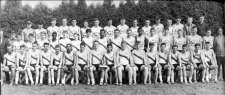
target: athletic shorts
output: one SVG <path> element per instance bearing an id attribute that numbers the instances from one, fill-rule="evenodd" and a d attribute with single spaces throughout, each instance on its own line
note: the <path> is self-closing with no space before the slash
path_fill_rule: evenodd
<path id="1" fill-rule="evenodd" d="M 165 70 L 168 69 L 168 65 L 164 63 L 159 63 L 159 68 L 161 68 L 161 70 Z"/>
<path id="2" fill-rule="evenodd" d="M 63 67 L 63 71 L 66 73 L 72 73 L 73 71 L 73 65 L 66 65 Z"/>

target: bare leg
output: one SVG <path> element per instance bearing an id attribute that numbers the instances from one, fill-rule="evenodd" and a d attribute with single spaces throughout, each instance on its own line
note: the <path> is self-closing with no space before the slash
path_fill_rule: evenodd
<path id="1" fill-rule="evenodd" d="M 158 73 L 159 73 L 159 77 L 160 83 L 163 83 L 162 76 L 162 68 L 157 69 L 159 70 Z"/>
<path id="2" fill-rule="evenodd" d="M 104 74 L 105 78 L 104 76 L 105 84 L 109 83 L 108 82 L 108 71 L 110 70 L 106 69 L 105 72 L 105 76 Z"/>
<path id="3" fill-rule="evenodd" d="M 27 69 L 28 76 L 31 82 L 31 85 L 35 84 L 34 83 L 31 71 L 30 69 Z"/>
<path id="4" fill-rule="evenodd" d="M 145 67 L 143 71 L 144 79 L 144 84 L 148 83 L 147 82 L 148 74 L 148 70 L 149 72 L 148 68 Z"/>
<path id="5" fill-rule="evenodd" d="M 157 81 L 158 79 L 158 74 L 159 76 L 158 72 L 159 74 L 159 69 L 157 68 L 155 68 L 155 80 L 154 78 L 155 83 L 159 83 Z"/>
<path id="6" fill-rule="evenodd" d="M 58 85 L 60 80 L 61 72 L 61 70 L 59 68 L 57 71 L 57 80 L 56 84 Z"/>
<path id="7" fill-rule="evenodd" d="M 36 76 L 35 81 L 35 85 L 37 85 L 39 80 L 39 68 L 36 67 L 35 72 L 35 78 Z"/>
<path id="8" fill-rule="evenodd" d="M 192 83 L 192 78 L 194 69 L 193 66 L 191 66 L 189 79 L 189 83 L 193 84 Z"/>
<path id="9" fill-rule="evenodd" d="M 183 75 L 185 84 L 187 84 L 187 78 L 186 67 L 184 65 L 183 70 Z"/>
<path id="10" fill-rule="evenodd" d="M 170 79 L 171 73 L 171 68 L 169 66 L 167 69 L 167 83 L 171 84 L 170 83 Z"/>
<path id="11" fill-rule="evenodd" d="M 174 69 L 171 69 L 171 83 L 174 83 Z"/>
<path id="12" fill-rule="evenodd" d="M 151 68 L 149 68 L 148 71 L 148 79 L 150 85 L 151 83 Z"/>
<path id="13" fill-rule="evenodd" d="M 42 86 L 43 82 L 44 70 L 45 69 L 41 68 L 40 75 L 40 83 Z"/>
<path id="14" fill-rule="evenodd" d="M 137 69 L 136 68 L 132 68 L 131 71 L 133 74 L 134 83 L 132 84 L 136 85 L 137 81 L 136 78 L 137 80 Z"/>
<path id="15" fill-rule="evenodd" d="M 79 83 L 79 74 L 78 70 L 75 70 L 75 79 L 76 83 L 74 84 L 78 85 Z"/>
<path id="16" fill-rule="evenodd" d="M 122 70 L 123 72 L 122 67 L 118 67 L 118 81 L 121 86 L 122 84 Z"/>
<path id="17" fill-rule="evenodd" d="M 51 78 L 52 78 L 50 69 L 48 67 L 47 73 L 48 71 L 48 85 L 52 84 L 51 83 Z"/>
<path id="18" fill-rule="evenodd" d="M 19 77 L 19 73 L 21 72 L 17 70 L 16 72 L 15 79 L 15 85 L 18 85 Z M 12 81 L 11 84 L 13 83 Z"/>
<path id="19" fill-rule="evenodd" d="M 100 85 L 103 85 L 103 82 L 105 73 L 103 69 L 102 68 L 101 72 Z"/>

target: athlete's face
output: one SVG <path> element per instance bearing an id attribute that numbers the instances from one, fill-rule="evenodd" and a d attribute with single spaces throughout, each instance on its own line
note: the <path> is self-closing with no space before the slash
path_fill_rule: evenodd
<path id="1" fill-rule="evenodd" d="M 161 45 L 161 51 L 165 51 L 165 49 L 166 45 Z"/>
<path id="2" fill-rule="evenodd" d="M 139 29 L 139 32 L 138 30 L 139 35 L 142 35 L 144 33 L 143 29 Z"/>
<path id="3" fill-rule="evenodd" d="M 206 34 L 208 35 L 206 36 L 210 36 L 211 34 L 211 30 L 208 30 Z"/>
<path id="4" fill-rule="evenodd" d="M 192 23 L 193 22 L 193 18 L 191 17 L 188 18 L 188 23 Z"/>
<path id="5" fill-rule="evenodd" d="M 46 43 L 44 46 L 44 51 L 47 51 L 49 47 L 48 43 L 47 45 Z"/>
<path id="6" fill-rule="evenodd" d="M 127 22 L 125 21 L 127 20 L 123 19 L 119 22 L 123 25 Z"/>
<path id="7" fill-rule="evenodd" d="M 105 37 L 105 31 L 100 31 L 100 35 L 101 37 Z"/>
<path id="8" fill-rule="evenodd" d="M 129 36 L 133 35 L 132 34 L 130 29 L 128 29 L 127 34 Z"/>
<path id="9" fill-rule="evenodd" d="M 194 47 L 197 49 L 195 50 L 199 50 L 200 48 L 200 46 L 198 45 Z"/>
<path id="10" fill-rule="evenodd" d="M 117 31 L 114 31 L 114 34 L 117 38 L 119 35 L 119 31 L 115 30 Z"/>
<path id="11" fill-rule="evenodd" d="M 80 45 L 80 50 L 83 51 L 85 50 L 85 45 Z"/>
<path id="12" fill-rule="evenodd" d="M 180 23 L 181 21 L 181 19 L 179 18 L 177 18 L 177 23 Z"/>
<path id="13" fill-rule="evenodd" d="M 99 20 L 95 20 L 97 21 L 94 21 L 94 25 L 97 26 L 99 26 Z"/>
<path id="14" fill-rule="evenodd" d="M 93 48 L 96 49 L 98 48 L 98 42 L 94 42 L 93 44 Z"/>
<path id="15" fill-rule="evenodd" d="M 92 32 L 87 32 L 86 35 L 88 37 L 90 37 L 91 33 Z"/>
<path id="16" fill-rule="evenodd" d="M 168 25 L 172 25 L 172 20 L 170 19 L 168 19 L 167 22 Z"/>
<path id="17" fill-rule="evenodd" d="M 155 29 L 151 29 L 151 35 L 155 35 L 156 33 Z"/>
<path id="18" fill-rule="evenodd" d="M 138 23 L 137 20 L 134 20 L 133 22 L 133 26 L 137 26 Z"/>
<path id="19" fill-rule="evenodd" d="M 175 53 L 178 49 L 178 47 L 176 45 L 174 48 L 173 46 L 173 50 Z"/>
<path id="20" fill-rule="evenodd" d="M 160 24 L 161 22 L 161 20 L 159 19 L 155 21 L 157 22 L 155 23 Z"/>
<path id="21" fill-rule="evenodd" d="M 17 35 L 17 40 L 20 41 L 22 40 L 22 36 L 21 35 Z"/>
<path id="22" fill-rule="evenodd" d="M 149 51 L 152 51 L 154 46 L 155 45 L 149 45 Z"/>
<path id="23" fill-rule="evenodd" d="M 112 25 L 112 20 L 109 20 L 108 23 L 109 26 Z"/>
<path id="24" fill-rule="evenodd" d="M 40 29 L 44 26 L 41 24 L 39 24 L 38 27 Z"/>
<path id="25" fill-rule="evenodd" d="M 67 19 L 63 19 L 62 22 L 63 25 L 67 25 Z"/>
<path id="26" fill-rule="evenodd" d="M 150 25 L 150 21 L 148 20 L 145 21 L 145 26 L 149 26 Z"/>
<path id="27" fill-rule="evenodd" d="M 31 28 L 32 24 L 27 24 L 27 28 Z"/>
<path id="28" fill-rule="evenodd" d="M 56 47 L 55 49 L 57 53 L 60 52 L 60 47 Z"/>
<path id="29" fill-rule="evenodd" d="M 33 49 L 37 49 L 38 47 L 38 45 L 37 44 L 33 44 L 32 47 Z"/>
<path id="30" fill-rule="evenodd" d="M 52 25 L 56 25 L 56 20 L 54 20 L 52 21 L 51 22 Z"/>
<path id="31" fill-rule="evenodd" d="M 218 29 L 218 34 L 221 35 L 223 35 L 223 29 L 221 28 Z"/>
<path id="32" fill-rule="evenodd" d="M 88 27 L 89 25 L 87 21 L 84 22 L 84 27 Z"/>
<path id="33" fill-rule="evenodd" d="M 193 33 L 194 35 L 197 34 L 197 28 L 193 28 Z"/>
<path id="34" fill-rule="evenodd" d="M 75 26 L 77 23 L 76 19 L 75 21 L 74 19 L 72 22 L 72 26 L 73 24 Z"/>
<path id="35" fill-rule="evenodd" d="M 25 52 L 25 47 L 20 47 L 20 52 L 23 53 Z"/>
<path id="36" fill-rule="evenodd" d="M 202 15 L 199 19 L 200 22 L 203 23 L 205 19 L 204 15 L 203 17 Z"/>
<path id="37" fill-rule="evenodd" d="M 210 44 L 209 43 L 205 45 L 207 47 L 205 47 L 207 50 L 210 49 Z"/>
<path id="38" fill-rule="evenodd" d="M 53 33 L 52 36 L 53 39 L 56 39 L 57 35 L 56 33 Z"/>
<path id="39" fill-rule="evenodd" d="M 62 35 L 64 36 L 62 37 L 67 37 L 67 31 L 64 31 Z"/>
<path id="40" fill-rule="evenodd" d="M 12 46 L 8 46 L 7 49 L 7 51 L 11 53 L 13 50 Z"/>
<path id="41" fill-rule="evenodd" d="M 113 48 L 112 46 L 108 46 L 107 50 L 110 52 L 114 49 Z"/>
<path id="42" fill-rule="evenodd" d="M 187 47 L 185 46 L 186 47 L 182 47 L 183 51 L 187 51 Z"/>

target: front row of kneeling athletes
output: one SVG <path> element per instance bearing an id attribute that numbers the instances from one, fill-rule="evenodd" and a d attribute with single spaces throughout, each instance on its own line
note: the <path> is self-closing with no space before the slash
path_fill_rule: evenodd
<path id="1" fill-rule="evenodd" d="M 113 52 L 113 48 L 112 44 L 107 44 L 107 52 L 102 53 L 98 46 L 98 41 L 94 41 L 93 48 L 92 50 L 88 50 L 85 46 L 87 45 L 83 41 L 80 45 L 80 50 L 74 51 L 71 44 L 67 44 L 66 49 L 64 53 L 60 51 L 60 46 L 58 45 L 55 46 L 55 50 L 53 53 L 49 48 L 49 43 L 44 43 L 44 48 L 40 51 L 36 42 L 33 43 L 32 48 L 27 54 L 25 50 L 25 45 L 20 45 L 20 51 L 16 53 L 12 51 L 12 46 L 8 46 L 8 53 L 4 56 L 4 60 L 2 70 L 10 74 L 10 81 L 12 85 L 15 81 L 16 86 L 20 82 L 25 78 L 25 84 L 29 84 L 29 80 L 32 85 L 34 84 L 36 85 L 40 84 L 42 86 L 44 78 L 48 78 L 48 85 L 56 85 L 60 84 L 64 85 L 70 80 L 71 85 L 79 84 L 79 74 L 81 75 L 80 80 L 86 80 L 87 84 L 95 85 L 96 80 L 99 79 L 99 85 L 107 84 L 109 79 L 108 77 L 115 79 L 115 84 L 122 85 L 123 81 L 124 71 L 128 71 L 128 79 L 129 85 L 135 85 L 137 82 L 137 75 L 139 79 L 140 77 L 137 72 L 141 72 L 141 79 L 144 84 L 151 83 L 151 74 L 154 73 L 154 77 L 153 79 L 156 84 L 158 81 L 163 84 L 163 77 L 165 74 L 167 83 L 173 83 L 179 78 L 180 83 L 192 83 L 192 81 L 197 82 L 197 78 L 201 78 L 201 82 L 208 82 L 211 77 L 211 70 L 216 72 L 214 80 L 217 81 L 217 65 L 215 57 L 214 51 L 210 49 L 209 42 L 206 42 L 206 49 L 200 51 L 200 44 L 195 44 L 195 50 L 192 52 L 187 50 L 187 44 L 183 45 L 183 49 L 180 53 L 177 49 L 177 45 L 173 45 L 171 51 L 169 52 L 165 49 L 166 45 L 165 43 L 162 43 L 158 52 L 153 50 L 155 44 L 150 43 L 148 48 L 147 48 L 146 52 L 138 47 L 140 42 L 136 42 L 134 50 L 130 51 L 127 47 L 127 42 L 122 41 L 120 49 L 116 52 Z M 93 73 L 100 70 L 100 78 L 95 77 L 99 76 L 98 73 Z M 35 79 L 32 77 L 35 76 Z M 47 72 L 47 76 L 45 76 Z"/>

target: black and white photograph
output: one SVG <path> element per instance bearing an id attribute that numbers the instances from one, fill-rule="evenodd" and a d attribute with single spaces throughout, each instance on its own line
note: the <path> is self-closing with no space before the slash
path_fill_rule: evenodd
<path id="1" fill-rule="evenodd" d="M 201 0 L 0 0 L 0 77 L 0 95 L 225 95 L 225 5 L 225 1 Z"/>

